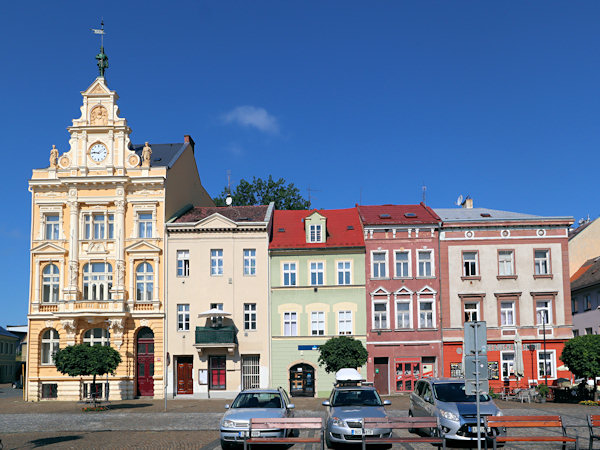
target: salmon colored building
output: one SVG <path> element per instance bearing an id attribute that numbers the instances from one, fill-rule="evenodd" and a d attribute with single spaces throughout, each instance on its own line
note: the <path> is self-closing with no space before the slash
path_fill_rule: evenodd
<path id="1" fill-rule="evenodd" d="M 463 351 L 464 321 L 474 320 L 485 321 L 487 325 L 488 375 L 491 387 L 496 391 L 505 387 L 523 387 L 548 381 L 549 386 L 560 377 L 571 379 L 572 375 L 560 359 L 565 341 L 573 337 L 571 317 L 571 300 L 569 283 L 568 228 L 573 221 L 571 217 L 547 217 L 472 207 L 472 201 L 467 201 L 464 208 L 434 209 L 443 222 L 440 240 L 442 334 L 444 343 L 443 376 L 463 376 Z"/>
<path id="2" fill-rule="evenodd" d="M 438 243 L 440 219 L 432 209 L 423 204 L 413 205 L 391 205 L 357 206 L 364 229 L 366 280 L 366 296 L 367 348 L 369 355 L 367 366 L 367 379 L 373 382 L 380 393 L 389 394 L 414 390 L 415 380 L 425 376 L 441 375 L 440 357 L 442 350 L 439 298 L 440 293 Z"/>

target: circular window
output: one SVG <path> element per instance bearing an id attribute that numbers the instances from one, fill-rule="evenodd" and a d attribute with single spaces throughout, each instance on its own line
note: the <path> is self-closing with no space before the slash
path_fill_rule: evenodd
<path id="1" fill-rule="evenodd" d="M 474 232 L 470 230 L 465 232 L 465 237 L 469 239 L 473 238 L 474 236 Z"/>

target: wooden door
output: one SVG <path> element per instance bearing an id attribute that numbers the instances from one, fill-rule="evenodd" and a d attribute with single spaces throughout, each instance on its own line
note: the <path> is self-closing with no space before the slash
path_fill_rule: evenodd
<path id="1" fill-rule="evenodd" d="M 193 394 L 193 357 L 179 357 L 177 360 L 177 394 Z"/>
<path id="2" fill-rule="evenodd" d="M 389 395 L 388 382 L 388 357 L 375 357 L 374 360 L 374 386 L 381 395 Z"/>
<path id="3" fill-rule="evenodd" d="M 154 345 L 153 332 L 148 328 L 142 328 L 138 334 L 137 343 L 137 396 L 154 396 L 154 383 L 153 379 L 154 375 Z"/>

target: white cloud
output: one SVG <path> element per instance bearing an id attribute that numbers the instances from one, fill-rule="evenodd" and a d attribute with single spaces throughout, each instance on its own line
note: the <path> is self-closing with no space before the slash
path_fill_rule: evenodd
<path id="1" fill-rule="evenodd" d="M 226 123 L 235 123 L 247 127 L 252 127 L 266 133 L 275 134 L 279 133 L 279 126 L 276 118 L 268 113 L 264 108 L 249 106 L 238 106 L 223 116 L 223 121 Z"/>

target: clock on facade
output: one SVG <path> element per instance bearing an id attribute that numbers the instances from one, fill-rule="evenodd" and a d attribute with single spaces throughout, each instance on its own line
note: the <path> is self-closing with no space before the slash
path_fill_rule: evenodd
<path id="1" fill-rule="evenodd" d="M 107 148 L 102 144 L 98 143 L 93 145 L 90 149 L 89 154 L 92 160 L 96 162 L 100 162 L 104 160 L 106 158 L 107 154 Z"/>

